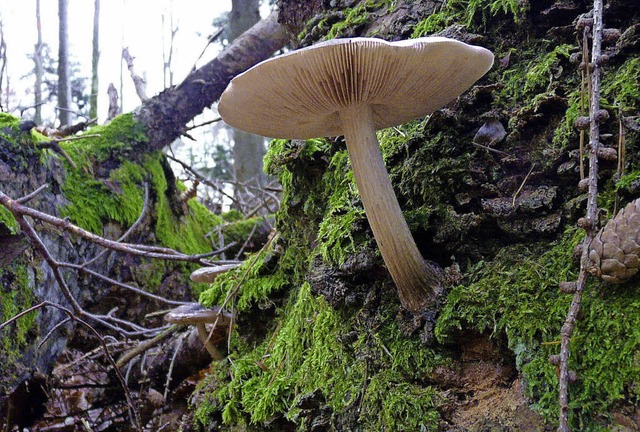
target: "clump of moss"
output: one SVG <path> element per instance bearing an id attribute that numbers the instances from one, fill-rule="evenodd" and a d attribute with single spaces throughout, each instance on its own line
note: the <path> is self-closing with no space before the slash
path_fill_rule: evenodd
<path id="1" fill-rule="evenodd" d="M 640 106 L 640 92 L 638 92 L 637 83 L 640 72 L 640 57 L 630 57 L 614 72 L 603 73 L 603 79 L 601 95 L 606 98 L 604 105 L 616 108 L 624 113 L 635 110 Z"/>
<path id="2" fill-rule="evenodd" d="M 455 0 L 444 3 L 440 10 L 431 14 L 416 24 L 413 30 L 411 37 L 416 38 L 430 35 L 455 24 L 461 24 L 470 28 L 474 27 L 476 21 L 481 21 L 484 26 L 489 19 L 501 13 L 511 18 L 515 23 L 519 23 L 523 18 L 527 10 L 526 4 L 515 0 Z"/>
<path id="3" fill-rule="evenodd" d="M 323 181 L 329 192 L 325 216 L 320 223 L 318 231 L 318 247 L 316 251 L 326 261 L 336 265 L 343 264 L 347 256 L 357 253 L 359 249 L 367 247 L 367 239 L 361 238 L 356 239 L 357 227 L 362 225 L 367 219 L 362 205 L 358 204 L 359 198 L 346 150 L 342 150 L 334 154 L 329 163 L 329 168 L 324 176 Z"/>
<path id="4" fill-rule="evenodd" d="M 218 278 L 199 298 L 206 305 L 226 303 L 233 305 L 240 314 L 254 314 L 274 306 L 266 333 L 256 340 L 238 333 L 233 336 L 229 364 L 218 364 L 210 379 L 212 387 L 206 400 L 197 407 L 197 417 L 204 425 L 214 416 L 229 425 L 240 424 L 263 427 L 278 418 L 289 421 L 304 429 L 309 417 L 304 401 L 308 395 L 320 395 L 323 409 L 330 411 L 332 425 L 354 422 L 388 430 L 413 430 L 420 425 L 433 429 L 438 421 L 436 390 L 420 382 L 434 367 L 447 361 L 447 356 L 422 346 L 419 336 L 404 337 L 395 320 L 394 293 L 390 290 L 387 306 L 378 308 L 374 318 L 332 308 L 322 297 L 314 294 L 306 278 L 311 266 L 319 260 L 336 266 L 372 241 L 362 228 L 365 218 L 349 167 L 347 152 L 341 142 L 322 140 L 294 141 L 274 140 L 264 161 L 270 174 L 277 174 L 284 190 L 282 204 L 276 218 L 279 235 L 263 251 L 248 258 L 243 266 Z M 353 419 L 354 406 L 360 406 L 359 418 Z"/>
<path id="5" fill-rule="evenodd" d="M 36 298 L 31 288 L 32 284 L 30 280 L 33 276 L 28 269 L 24 259 L 19 259 L 0 269 L 0 323 L 5 322 L 36 303 Z M 3 376 L 0 380 L 0 392 L 5 393 L 4 385 L 12 385 L 22 372 L 19 368 L 18 361 L 23 351 L 27 346 L 30 340 L 37 332 L 35 327 L 36 323 L 37 312 L 32 312 L 23 316 L 0 332 L 0 336 L 3 332 L 5 337 L 0 337 L 0 361 L 4 366 L 3 371 L 11 376 Z M 16 367 L 7 367 L 14 364 Z M 7 337 L 9 331 L 11 336 Z"/>
<path id="6" fill-rule="evenodd" d="M 552 248 L 541 254 L 534 245 L 530 249 L 506 250 L 491 263 L 482 262 L 475 265 L 466 283 L 453 288 L 436 327 L 437 335 L 441 342 L 461 328 L 470 328 L 496 335 L 505 333 L 509 348 L 515 353 L 517 366 L 524 376 L 529 394 L 536 402 L 535 407 L 552 422 L 557 416 L 557 376 L 547 357 L 559 351 L 560 331 L 570 303 L 570 296 L 559 293 L 558 282 L 575 279 L 577 266 L 572 257 L 572 252 L 584 235 L 579 231 L 571 230 Z M 584 317 L 579 322 L 572 339 L 570 368 L 578 373 L 580 380 L 570 387 L 573 426 L 579 429 L 593 426 L 602 412 L 610 412 L 617 402 L 637 403 L 639 394 L 635 385 L 640 374 L 635 354 L 640 347 L 640 301 L 634 293 L 639 285 L 638 281 L 620 289 L 605 288 L 601 283 L 591 280 L 587 287 L 582 306 Z"/>
<path id="7" fill-rule="evenodd" d="M 19 230 L 19 225 L 12 213 L 7 209 L 3 206 L 0 206 L 0 224 L 4 225 L 7 229 L 10 234 L 16 234 Z"/>
<path id="8" fill-rule="evenodd" d="M 559 75 L 565 71 L 562 63 L 567 61 L 574 46 L 566 44 L 555 45 L 552 49 L 544 43 L 519 51 L 524 58 L 520 59 L 504 71 L 500 81 L 504 83 L 503 89 L 499 92 L 497 101 L 499 105 L 512 106 L 516 104 L 526 102 L 524 105 L 534 107 L 550 93 L 555 91 L 553 84 L 558 82 Z"/>
<path id="9" fill-rule="evenodd" d="M 392 322 L 394 318 L 388 315 L 381 321 L 379 329 L 366 328 L 332 308 L 320 297 L 313 295 L 307 282 L 290 292 L 290 297 L 280 313 L 277 325 L 261 344 L 232 354 L 233 373 L 224 365 L 218 365 L 216 375 L 216 389 L 209 395 L 209 399 L 198 408 L 197 416 L 203 424 L 207 422 L 213 411 L 219 411 L 225 424 L 239 424 L 264 425 L 277 416 L 282 416 L 296 423 L 301 430 L 306 426 L 299 402 L 307 395 L 319 392 L 337 419 L 356 404 L 362 406 L 358 422 L 381 430 L 411 430 L 420 425 L 437 425 L 439 416 L 436 410 L 437 392 L 430 387 L 406 382 L 423 376 L 442 360 L 430 350 L 419 349 L 420 341 L 399 337 L 400 331 Z M 346 345 L 341 342 L 346 335 L 353 334 L 355 328 L 359 336 L 354 343 Z M 359 355 L 366 352 L 369 357 Z"/>

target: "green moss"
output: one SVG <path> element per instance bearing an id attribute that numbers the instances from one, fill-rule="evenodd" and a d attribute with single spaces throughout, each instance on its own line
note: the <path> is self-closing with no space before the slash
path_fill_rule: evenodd
<path id="1" fill-rule="evenodd" d="M 578 142 L 578 134 L 574 126 L 575 122 L 580 115 L 585 115 L 588 108 L 588 100 L 585 100 L 585 110 L 581 110 L 581 94 L 579 90 L 577 90 L 568 95 L 568 106 L 563 119 L 555 129 L 553 139 L 553 144 L 558 148 L 566 149 L 575 147 Z"/>
<path id="2" fill-rule="evenodd" d="M 232 306 L 240 312 L 245 311 L 257 304 L 270 303 L 269 296 L 275 292 L 289 286 L 292 273 L 297 271 L 296 268 L 305 265 L 306 261 L 296 254 L 296 249 L 292 247 L 279 259 L 280 263 L 276 272 L 270 272 L 268 260 L 272 255 L 271 244 L 261 251 L 248 257 L 239 268 L 219 276 L 211 286 L 200 294 L 200 302 L 207 306 L 229 304 L 227 297 L 231 300 Z"/>
<path id="3" fill-rule="evenodd" d="M 89 161 L 94 162 L 100 162 L 113 159 L 118 160 L 125 160 L 129 156 L 135 156 L 132 151 L 134 144 L 144 143 L 148 141 L 144 127 L 137 122 L 132 113 L 126 113 L 118 116 L 105 125 L 94 126 L 81 135 L 87 138 L 61 143 L 61 145 L 77 164 L 87 167 Z"/>
<path id="4" fill-rule="evenodd" d="M 437 409 L 439 398 L 437 393 L 432 387 L 424 387 L 406 382 L 405 378 L 397 375 L 390 371 L 382 371 L 371 378 L 366 390 L 363 400 L 363 410 L 366 414 L 360 415 L 360 424 L 364 430 L 412 431 L 425 430 L 437 430 L 440 420 L 440 415 Z"/>
<path id="5" fill-rule="evenodd" d="M 621 177 L 616 183 L 616 191 L 627 188 L 640 179 L 640 171 L 633 171 Z"/>
<path id="6" fill-rule="evenodd" d="M 356 254 L 359 248 L 366 247 L 366 239 L 360 238 L 356 240 L 354 236 L 358 225 L 362 225 L 367 219 L 363 208 L 359 201 L 359 197 L 349 162 L 347 151 L 343 150 L 334 154 L 329 163 L 329 168 L 323 177 L 323 181 L 329 193 L 325 215 L 320 223 L 318 233 L 318 246 L 315 251 L 321 255 L 324 260 L 336 265 L 342 264 L 348 255 Z"/>
<path id="7" fill-rule="evenodd" d="M 640 57 L 630 57 L 614 72 L 610 72 L 603 74 L 603 80 L 601 94 L 606 99 L 602 103 L 607 106 L 615 106 L 624 113 L 632 110 L 636 110 L 640 105 L 640 93 L 638 89 L 637 83 L 640 76 Z"/>
<path id="8" fill-rule="evenodd" d="M 204 424 L 214 411 L 220 411 L 225 424 L 240 424 L 263 425 L 281 414 L 295 422 L 300 430 L 305 430 L 305 421 L 297 404 L 305 395 L 320 392 L 337 418 L 360 403 L 360 423 L 375 428 L 365 430 L 415 430 L 415 426 L 424 425 L 431 429 L 438 423 L 439 416 L 436 410 L 436 391 L 427 386 L 407 384 L 408 380 L 418 379 L 443 360 L 432 351 L 420 346 L 420 340 L 402 337 L 391 313 L 382 317 L 379 330 L 358 325 L 356 320 L 346 318 L 327 304 L 322 298 L 313 295 L 307 282 L 291 291 L 289 300 L 280 313 L 278 323 L 259 346 L 236 352 L 230 357 L 233 365 L 231 371 L 218 365 L 216 389 L 210 396 L 209 401 L 198 408 L 197 416 Z M 360 334 L 356 343 L 345 345 L 339 340 L 354 329 Z M 369 357 L 357 355 L 366 352 Z"/>
<path id="9" fill-rule="evenodd" d="M 36 303 L 36 298 L 32 290 L 31 276 L 24 259 L 18 259 L 7 266 L 0 268 L 0 323 L 4 322 L 32 306 Z M 22 372 L 18 362 L 33 335 L 37 333 L 34 327 L 37 315 L 35 311 L 21 317 L 12 324 L 0 331 L 0 361 L 4 366 L 3 371 L 8 374 L 16 374 L 12 376 L 6 376 L 0 377 L 0 391 L 4 392 L 4 384 L 11 385 Z M 15 364 L 15 367 L 8 366 Z"/>
<path id="10" fill-rule="evenodd" d="M 3 206 L 0 206 L 0 224 L 4 225 L 8 230 L 10 234 L 17 234 L 19 230 L 19 225 L 12 213 L 8 209 Z"/>
<path id="11" fill-rule="evenodd" d="M 575 47 L 567 44 L 556 45 L 552 48 L 546 43 L 528 47 L 521 47 L 517 54 L 522 57 L 504 71 L 500 81 L 505 85 L 498 95 L 498 104 L 508 106 L 525 101 L 525 106 L 535 106 L 550 93 L 554 91 L 553 84 L 557 82 L 560 75 L 564 70 L 560 63 L 568 60 L 571 50 Z"/>
<path id="12" fill-rule="evenodd" d="M 481 332 L 506 335 L 509 348 L 515 353 L 517 365 L 525 378 L 529 394 L 536 402 L 536 407 L 552 421 L 557 417 L 557 376 L 547 357 L 559 351 L 560 330 L 565 318 L 571 298 L 558 292 L 558 282 L 575 279 L 577 269 L 571 253 L 583 236 L 581 232 L 569 231 L 563 239 L 546 252 L 539 254 L 536 247 L 506 251 L 492 263 L 479 262 L 470 273 L 469 281 L 453 289 L 437 325 L 436 334 L 441 341 L 457 330 L 469 327 Z M 570 368 L 578 373 L 580 380 L 570 387 L 573 426 L 578 429 L 593 427 L 600 413 L 609 411 L 622 399 L 637 404 L 640 369 L 636 354 L 640 347 L 640 301 L 635 294 L 640 283 L 636 282 L 622 288 L 605 288 L 599 283 L 592 280 L 585 292 L 582 308 L 584 317 L 578 324 L 572 340 Z"/>
<path id="13" fill-rule="evenodd" d="M 60 209 L 61 216 L 67 217 L 78 226 L 100 235 L 105 222 L 114 221 L 126 226 L 133 224 L 143 210 L 144 192 L 141 185 L 145 172 L 141 166 L 125 161 L 120 167 L 112 171 L 108 180 L 102 181 L 97 180 L 83 169 L 68 170 L 66 179 L 63 189 L 69 203 Z"/>
<path id="14" fill-rule="evenodd" d="M 503 14 L 509 17 L 516 23 L 521 22 L 527 10 L 526 4 L 517 0 L 453 0 L 444 3 L 440 10 L 431 14 L 416 24 L 413 30 L 411 37 L 416 38 L 430 35 L 455 24 L 461 24 L 472 29 L 477 21 L 482 21 L 482 25 L 486 25 L 487 21 L 491 18 L 499 14 Z"/>
<path id="15" fill-rule="evenodd" d="M 169 188 L 161 160 L 162 156 L 158 154 L 153 158 L 148 159 L 143 166 L 151 175 L 152 187 L 156 195 L 155 209 L 157 218 L 155 232 L 158 239 L 164 245 L 188 254 L 204 253 L 211 250 L 213 245 L 206 235 L 223 222 L 220 217 L 212 213 L 203 205 L 196 200 L 188 200 L 187 205 L 188 212 L 186 216 L 178 215 L 172 210 L 167 195 Z"/>
<path id="16" fill-rule="evenodd" d="M 144 195 L 143 183 L 146 173 L 143 167 L 126 159 L 127 149 L 132 148 L 133 143 L 147 141 L 142 128 L 135 122 L 132 115 L 120 115 L 107 125 L 94 127 L 86 133 L 87 138 L 61 143 L 61 145 L 79 168 L 75 169 L 65 162 L 67 172 L 63 189 L 69 203 L 60 210 L 62 215 L 81 227 L 97 234 L 102 234 L 102 228 L 105 222 L 114 221 L 126 226 L 131 225 L 139 216 L 142 210 Z M 100 164 L 107 161 L 114 166 L 107 179 L 98 179 L 94 172 Z"/>
<path id="17" fill-rule="evenodd" d="M 199 298 L 205 305 L 230 304 L 241 314 L 251 315 L 275 305 L 275 315 L 264 335 L 250 342 L 241 333 L 233 334 L 229 364 L 218 364 L 210 379 L 211 388 L 206 401 L 197 407 L 196 416 L 202 424 L 207 424 L 214 415 L 228 425 L 246 424 L 250 428 L 265 428 L 275 417 L 287 418 L 303 431 L 308 426 L 304 410 L 297 404 L 310 394 L 319 394 L 333 414 L 332 421 L 339 425 L 345 417 L 378 430 L 410 430 L 420 425 L 432 429 L 440 418 L 434 408 L 437 402 L 435 389 L 419 384 L 435 365 L 446 363 L 448 356 L 423 346 L 418 336 L 404 337 L 396 322 L 396 304 L 389 299 L 389 306 L 378 308 L 375 328 L 371 326 L 372 319 L 362 319 L 356 311 L 341 311 L 331 308 L 323 298 L 313 294 L 306 277 L 312 265 L 321 260 L 335 266 L 373 241 L 363 228 L 365 220 L 343 143 L 324 140 L 294 141 L 274 140 L 264 160 L 268 173 L 277 174 L 284 190 L 281 207 L 276 216 L 279 235 L 266 249 L 248 258 L 240 268 L 220 276 Z M 387 148 L 402 151 L 402 145 L 388 139 Z M 356 406 L 360 407 L 359 420 L 351 417 Z M 401 398 L 405 392 L 414 396 L 411 400 Z M 386 390 L 381 395 L 370 388 Z"/>
<path id="18" fill-rule="evenodd" d="M 19 126 L 20 120 L 12 115 L 4 113 L 0 113 L 0 161 L 4 162 L 13 172 L 21 172 L 31 169 L 40 164 L 45 156 L 48 152 L 41 149 L 35 144 L 40 141 L 41 135 L 35 132 L 24 132 L 20 131 Z"/>
<path id="19" fill-rule="evenodd" d="M 332 25 L 328 33 L 324 38 L 326 40 L 333 39 L 339 37 L 348 29 L 352 29 L 370 23 L 371 19 L 370 13 L 384 8 L 387 12 L 391 12 L 395 7 L 396 0 L 366 0 L 350 8 L 344 9 L 344 19 Z"/>

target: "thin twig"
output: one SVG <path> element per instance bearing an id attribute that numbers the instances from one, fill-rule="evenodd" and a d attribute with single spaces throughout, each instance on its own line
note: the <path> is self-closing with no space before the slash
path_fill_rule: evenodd
<path id="1" fill-rule="evenodd" d="M 167 374 L 163 397 L 165 401 L 167 400 L 169 391 L 169 387 L 172 380 L 172 375 L 175 362 L 178 354 L 183 342 L 183 336 L 178 339 L 177 345 L 174 350 L 169 367 Z"/>
<path id="2" fill-rule="evenodd" d="M 568 393 L 569 379 L 569 372 L 570 342 L 580 309 L 589 263 L 588 251 L 589 245 L 595 234 L 598 211 L 597 201 L 598 187 L 598 154 L 600 132 L 598 116 L 599 111 L 601 68 L 600 64 L 603 23 L 603 0 L 594 0 L 593 19 L 593 36 L 592 59 L 589 65 L 591 71 L 590 78 L 590 132 L 589 155 L 589 169 L 586 217 L 587 221 L 585 239 L 583 240 L 580 270 L 576 283 L 576 287 L 569 310 L 561 330 L 561 336 L 559 384 L 559 423 L 558 432 L 569 432 L 569 397 Z"/>
<path id="3" fill-rule="evenodd" d="M 92 242 L 108 248 L 122 252 L 150 258 L 181 261 L 192 262 L 207 266 L 213 265 L 213 263 L 202 259 L 222 253 L 224 250 L 195 255 L 187 255 L 169 248 L 151 246 L 113 241 L 97 235 L 83 229 L 73 224 L 67 220 L 58 218 L 23 205 L 12 199 L 0 191 L 0 203 L 13 213 L 14 215 L 29 216 L 47 223 L 65 231 L 69 232 Z M 226 247 L 231 247 L 231 244 Z"/>
<path id="4" fill-rule="evenodd" d="M 523 188 L 531 174 L 536 164 L 534 161 L 529 171 L 523 180 L 520 186 L 516 192 L 515 193 L 512 200 L 512 207 L 516 208 L 515 207 L 516 203 L 516 200 Z"/>
<path id="5" fill-rule="evenodd" d="M 34 191 L 23 197 L 16 200 L 17 203 L 23 204 L 27 203 L 29 201 L 46 189 L 49 185 L 48 183 L 45 183 Z"/>
<path id="6" fill-rule="evenodd" d="M 79 317 L 71 310 L 58 304 L 47 301 L 44 301 L 25 310 L 6 321 L 0 324 L 0 330 L 25 315 L 29 313 L 47 306 L 53 307 L 62 311 L 71 319 L 82 325 L 90 331 L 98 340 L 103 349 L 105 356 L 112 367 L 124 392 L 132 424 L 137 431 L 142 431 L 138 412 L 134 405 L 133 400 L 125 381 L 108 349 L 108 347 L 103 337 L 88 323 Z"/>
<path id="7" fill-rule="evenodd" d="M 117 364 L 118 368 L 122 368 L 134 358 L 143 353 L 156 346 L 162 342 L 167 339 L 181 327 L 177 325 L 173 325 L 163 331 L 153 338 L 138 345 L 133 349 L 124 354 L 123 356 L 118 359 Z"/>

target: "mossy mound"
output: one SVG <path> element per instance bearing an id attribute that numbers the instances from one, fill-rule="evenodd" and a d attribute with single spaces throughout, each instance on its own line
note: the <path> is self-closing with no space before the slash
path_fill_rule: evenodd
<path id="1" fill-rule="evenodd" d="M 583 235 L 572 227 L 584 208 L 584 197 L 576 187 L 579 178 L 578 133 L 572 124 L 581 113 L 580 74 L 575 58 L 579 51 L 572 22 L 584 9 L 562 14 L 548 3 L 499 1 L 450 2 L 435 12 L 422 1 L 396 7 L 395 2 L 332 2 L 332 8 L 320 13 L 317 4 L 299 38 L 303 46 L 331 36 L 377 36 L 390 39 L 439 33 L 490 47 L 496 55 L 496 66 L 477 86 L 454 103 L 424 119 L 377 133 L 392 181 L 417 243 L 425 257 L 443 266 L 460 267 L 462 277 L 452 277 L 444 307 L 430 316 L 407 316 L 401 310 L 370 233 L 349 168 L 349 160 L 341 140 L 274 141 L 265 162 L 271 173 L 278 175 L 285 192 L 277 220 L 278 238 L 241 269 L 222 278 L 200 297 L 205 304 L 237 304 L 240 322 L 231 342 L 230 360 L 216 364 L 203 389 L 206 395 L 195 407 L 200 425 L 243 426 L 248 429 L 425 430 L 456 428 L 456 411 L 475 402 L 465 379 L 453 380 L 469 337 L 490 338 L 501 356 L 495 363 L 515 372 L 501 386 L 522 382 L 528 405 L 545 419 L 535 424 L 552 428 L 558 417 L 558 379 L 548 357 L 559 350 L 560 332 L 571 298 L 558 290 L 559 282 L 574 279 L 578 269 L 573 252 Z M 572 427 L 582 430 L 606 429 L 633 417 L 633 408 L 638 402 L 638 281 L 614 290 L 593 279 L 586 288 L 582 317 L 572 341 L 571 367 L 581 379 L 570 387 Z M 630 87 L 639 53 L 628 47 L 612 57 L 603 76 L 603 103 L 626 117 L 638 115 L 638 89 Z M 618 183 L 612 164 L 601 166 L 601 206 L 612 213 L 616 202 L 637 196 L 638 157 L 627 152 L 627 175 Z M 496 118 L 507 130 L 503 140 L 477 146 L 473 137 L 483 123 Z M 634 24 L 623 3 L 608 11 L 623 30 Z M 504 417 L 484 424 L 495 428 L 528 427 L 532 424 Z M 627 128 L 627 149 L 634 149 L 638 142 L 637 128 Z M 283 18 L 300 21 L 299 8 L 289 17 L 286 0 L 280 2 Z M 603 133 L 618 134 L 616 121 L 603 125 Z"/>

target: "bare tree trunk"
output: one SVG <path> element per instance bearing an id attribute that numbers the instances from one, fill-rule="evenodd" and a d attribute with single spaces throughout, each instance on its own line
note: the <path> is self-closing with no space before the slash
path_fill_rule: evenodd
<path id="1" fill-rule="evenodd" d="M 288 42 L 289 38 L 285 30 L 277 21 L 277 12 L 273 12 L 270 16 L 258 23 L 239 37 L 214 59 L 202 67 L 190 73 L 181 84 L 167 89 L 158 95 L 144 102 L 136 111 L 136 117 L 141 124 L 147 127 L 148 143 L 140 143 L 140 152 L 160 149 L 170 144 L 183 133 L 186 124 L 205 109 L 211 106 L 220 96 L 232 78 L 261 61 L 266 59 Z"/>
<path id="2" fill-rule="evenodd" d="M 162 18 L 163 30 L 162 34 L 163 42 L 163 71 L 164 87 L 166 88 L 173 85 L 173 73 L 171 69 L 173 53 L 173 49 L 174 39 L 177 32 L 178 28 L 174 26 L 173 15 L 173 2 L 170 2 L 169 11 L 168 24 L 170 37 L 169 38 L 168 47 L 165 38 L 165 22 L 167 19 L 163 12 Z"/>
<path id="3" fill-rule="evenodd" d="M 239 211 L 246 207 L 252 207 L 251 198 L 252 194 L 246 189 L 249 184 L 259 187 L 263 186 L 266 178 L 263 169 L 263 159 L 265 152 L 265 141 L 263 137 L 235 129 L 233 129 L 233 146 L 234 174 L 236 182 L 234 190 L 234 202 L 240 205 Z M 259 0 L 232 0 L 232 9 L 230 15 L 229 30 L 229 41 L 231 42 L 260 20 L 259 7 Z"/>
<path id="4" fill-rule="evenodd" d="M 41 104 L 42 106 L 42 80 L 44 72 L 43 73 L 42 52 L 43 45 L 42 36 L 41 21 L 40 4 L 40 0 L 36 0 L 36 18 L 37 40 L 34 51 L 34 55 L 33 59 L 34 63 L 35 86 L 34 91 L 34 100 L 35 110 L 34 119 L 35 123 L 40 124 L 42 123 Z"/>
<path id="5" fill-rule="evenodd" d="M 58 0 L 59 30 L 58 70 L 58 105 L 60 126 L 66 126 L 71 124 L 71 117 L 70 113 L 71 97 L 70 71 L 68 45 L 68 0 Z"/>
<path id="6" fill-rule="evenodd" d="M 7 71 L 7 51 L 6 42 L 4 38 L 4 32 L 3 28 L 2 21 L 0 21 L 0 110 L 5 111 L 9 111 L 9 77 Z M 6 94 L 6 102 L 3 106 L 2 101 L 2 93 L 7 93 Z M 6 77 L 5 91 L 3 92 L 3 78 Z"/>
<path id="7" fill-rule="evenodd" d="M 92 46 L 92 77 L 91 86 L 90 103 L 89 118 L 97 118 L 98 114 L 98 104 L 99 82 L 98 69 L 100 53 L 99 42 L 99 27 L 100 5 L 100 0 L 95 0 L 94 3 L 93 37 Z"/>
<path id="8" fill-rule="evenodd" d="M 118 93 L 113 83 L 110 83 L 107 91 L 109 103 L 107 118 L 107 120 L 111 120 L 119 114 L 121 113 L 120 107 L 118 101 Z"/>

